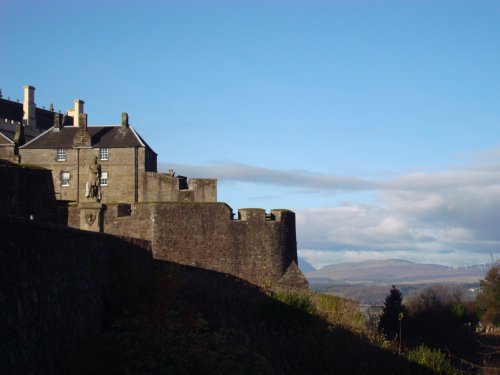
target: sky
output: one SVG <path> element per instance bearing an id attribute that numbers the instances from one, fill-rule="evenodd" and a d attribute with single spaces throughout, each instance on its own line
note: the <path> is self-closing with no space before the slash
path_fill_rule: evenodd
<path id="1" fill-rule="evenodd" d="M 293 209 L 297 216 L 298 256 L 318 268 L 338 262 L 394 258 L 455 266 L 488 262 L 500 256 L 500 2 L 476 0 L 352 1 L 210 1 L 110 1 L 0 0 L 0 87 L 5 98 L 21 99 L 24 84 L 36 86 L 35 104 L 66 112 L 76 98 L 84 100 L 90 125 L 119 124 L 123 110 L 129 113 L 131 123 L 157 153 L 161 171 L 173 168 L 181 176 L 218 178 L 218 198 L 235 209 L 249 207 Z"/>

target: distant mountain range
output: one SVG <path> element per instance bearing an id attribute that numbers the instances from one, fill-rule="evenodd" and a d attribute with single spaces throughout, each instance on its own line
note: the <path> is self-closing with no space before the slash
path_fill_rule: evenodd
<path id="1" fill-rule="evenodd" d="M 373 260 L 358 262 L 341 263 L 326 266 L 319 270 L 309 272 L 305 271 L 305 275 L 311 283 L 351 283 L 386 284 L 416 284 L 439 283 L 476 283 L 485 276 L 488 266 L 483 265 L 462 267 L 456 268 L 435 264 L 423 264 L 397 259 L 390 259 L 388 260 Z"/>

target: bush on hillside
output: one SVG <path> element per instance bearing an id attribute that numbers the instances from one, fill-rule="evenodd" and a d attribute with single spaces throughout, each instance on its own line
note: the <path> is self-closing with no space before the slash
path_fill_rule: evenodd
<path id="1" fill-rule="evenodd" d="M 431 349 L 423 345 L 421 345 L 412 350 L 408 351 L 407 356 L 408 360 L 418 363 L 420 365 L 427 367 L 440 374 L 447 375 L 453 375 L 458 374 L 457 370 L 453 366 L 451 362 L 445 355 L 445 354 L 438 349 Z"/>
<path id="2" fill-rule="evenodd" d="M 406 331 L 406 344 L 412 346 L 422 344 L 435 348 L 448 349 L 459 355 L 465 354 L 474 348 L 475 336 L 475 326 L 477 319 L 471 303 L 466 301 L 462 297 L 462 292 L 460 288 L 455 286 L 434 285 L 424 289 L 418 294 L 410 299 L 407 304 L 408 308 L 408 323 Z"/>
<path id="3" fill-rule="evenodd" d="M 329 323 L 338 326 L 344 326 L 359 331 L 363 329 L 364 325 L 364 316 L 359 309 L 359 303 L 347 299 L 332 295 L 322 294 L 312 294 L 312 300 L 316 307 L 318 314 L 324 318 Z"/>
<path id="4" fill-rule="evenodd" d="M 274 297 L 279 301 L 284 303 L 293 308 L 305 313 L 312 314 L 316 314 L 316 309 L 311 299 L 307 294 L 298 292 L 286 291 L 275 293 Z"/>

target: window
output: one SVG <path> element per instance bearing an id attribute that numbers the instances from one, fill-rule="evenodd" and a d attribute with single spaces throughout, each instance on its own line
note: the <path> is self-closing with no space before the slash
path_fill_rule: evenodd
<path id="1" fill-rule="evenodd" d="M 108 160 L 108 148 L 100 148 L 99 151 L 99 159 L 102 160 Z"/>
<path id="2" fill-rule="evenodd" d="M 57 161 L 66 161 L 66 150 L 64 149 L 57 149 L 57 153 L 56 158 Z"/>
<path id="3" fill-rule="evenodd" d="M 101 177 L 100 182 L 101 186 L 108 186 L 108 172 L 101 172 Z"/>
<path id="4" fill-rule="evenodd" d="M 70 172 L 61 172 L 60 176 L 61 182 L 61 186 L 67 187 L 70 186 Z"/>

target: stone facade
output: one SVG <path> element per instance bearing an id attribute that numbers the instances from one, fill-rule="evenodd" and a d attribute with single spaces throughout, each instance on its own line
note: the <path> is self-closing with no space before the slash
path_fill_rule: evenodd
<path id="1" fill-rule="evenodd" d="M 88 166 L 94 157 L 99 157 L 99 148 L 71 148 L 65 149 L 66 159 L 58 161 L 57 156 L 58 149 L 20 149 L 22 164 L 35 165 L 51 170 L 57 199 L 77 202 L 85 200 L 86 183 L 88 179 Z M 107 173 L 108 179 L 107 184 L 101 186 L 102 202 L 133 202 L 139 188 L 136 184 L 136 174 L 144 173 L 144 164 L 139 162 L 144 159 L 144 149 L 137 151 L 133 148 L 115 148 L 108 150 L 108 160 L 97 160 L 101 165 L 102 172 Z M 64 172 L 69 173 L 70 178 L 68 182 L 61 180 Z"/>

